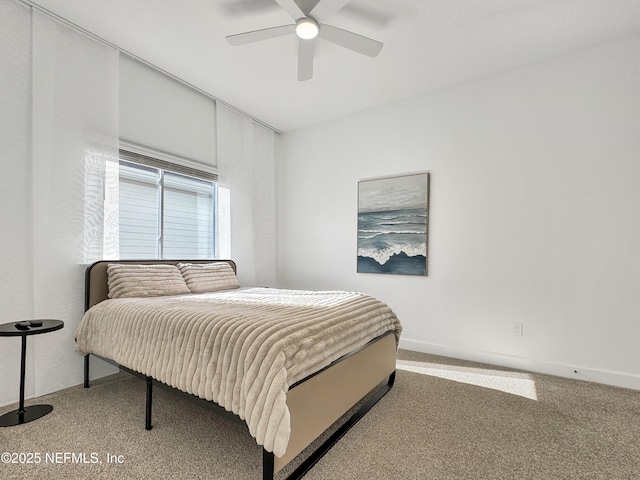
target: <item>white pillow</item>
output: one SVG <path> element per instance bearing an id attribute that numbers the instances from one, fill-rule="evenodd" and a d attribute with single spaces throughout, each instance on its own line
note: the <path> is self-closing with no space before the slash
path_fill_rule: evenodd
<path id="1" fill-rule="evenodd" d="M 186 294 L 191 293 L 179 269 L 174 265 L 164 265 L 158 264 L 148 265 L 126 264 L 108 264 L 107 272 L 109 292 L 108 293 L 109 298 L 146 297 Z"/>
<path id="2" fill-rule="evenodd" d="M 180 263 L 178 266 L 191 293 L 201 293 L 240 288 L 240 284 L 233 269 L 229 263 L 225 262 L 214 262 L 216 263 L 190 264 Z"/>

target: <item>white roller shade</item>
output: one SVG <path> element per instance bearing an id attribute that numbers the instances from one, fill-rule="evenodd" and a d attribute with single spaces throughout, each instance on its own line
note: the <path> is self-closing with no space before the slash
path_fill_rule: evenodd
<path id="1" fill-rule="evenodd" d="M 178 81 L 124 54 L 120 54 L 120 136 L 121 140 L 187 159 L 205 166 L 206 171 L 216 167 L 216 106 L 214 100 Z"/>

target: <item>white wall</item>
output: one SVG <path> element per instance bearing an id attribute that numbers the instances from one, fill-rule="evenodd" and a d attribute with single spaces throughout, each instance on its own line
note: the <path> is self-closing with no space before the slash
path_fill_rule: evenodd
<path id="1" fill-rule="evenodd" d="M 282 288 L 332 288 L 360 290 L 383 299 L 396 311 L 404 326 L 402 347 L 631 387 L 640 389 L 640 254 L 640 187 L 640 37 L 635 36 L 476 80 L 283 135 L 279 147 L 278 283 Z M 394 276 L 356 273 L 357 182 L 363 179 L 425 171 L 431 172 L 429 277 Z M 513 321 L 524 323 L 524 336 L 512 336 Z"/>

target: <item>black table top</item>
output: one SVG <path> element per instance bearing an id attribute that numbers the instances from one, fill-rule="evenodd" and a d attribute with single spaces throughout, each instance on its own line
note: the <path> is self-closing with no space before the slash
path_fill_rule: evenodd
<path id="1" fill-rule="evenodd" d="M 38 326 L 30 324 L 28 329 L 21 330 L 16 327 L 17 321 L 3 324 L 0 325 L 0 337 L 19 336 L 24 336 L 40 334 L 62 329 L 64 325 L 64 322 L 60 320 L 50 319 L 37 319 L 32 320 L 26 320 L 21 322 L 42 322 L 42 325 Z"/>

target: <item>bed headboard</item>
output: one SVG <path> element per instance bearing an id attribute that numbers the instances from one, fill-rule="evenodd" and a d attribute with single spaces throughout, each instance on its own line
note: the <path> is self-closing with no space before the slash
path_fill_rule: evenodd
<path id="1" fill-rule="evenodd" d="M 120 264 L 124 263 L 137 264 L 163 264 L 176 265 L 179 263 L 205 263 L 224 262 L 230 264 L 236 274 L 237 272 L 236 264 L 231 260 L 207 259 L 205 260 L 201 259 L 199 260 L 103 260 L 94 263 L 87 268 L 85 274 L 85 311 L 94 305 L 104 300 L 108 299 L 108 291 L 107 268 L 109 264 Z"/>

